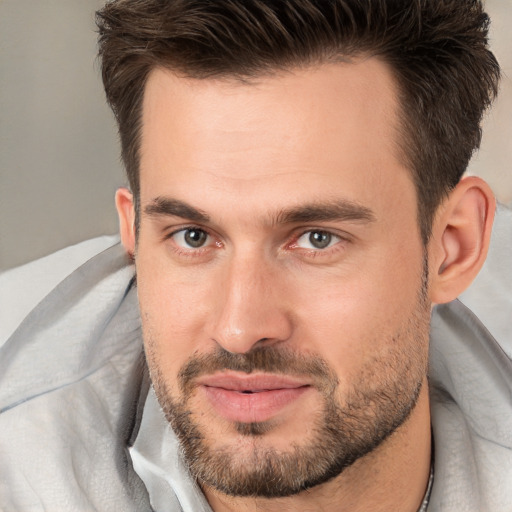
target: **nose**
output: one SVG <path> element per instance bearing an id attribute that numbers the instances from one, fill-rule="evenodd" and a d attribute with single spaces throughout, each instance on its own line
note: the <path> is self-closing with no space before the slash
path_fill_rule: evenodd
<path id="1" fill-rule="evenodd" d="M 293 328 L 283 273 L 261 258 L 250 258 L 246 257 L 239 260 L 231 259 L 221 277 L 217 288 L 220 292 L 215 299 L 215 313 L 212 318 L 211 331 L 211 338 L 224 349 L 232 353 L 245 353 L 259 345 L 273 345 L 289 340 Z"/>

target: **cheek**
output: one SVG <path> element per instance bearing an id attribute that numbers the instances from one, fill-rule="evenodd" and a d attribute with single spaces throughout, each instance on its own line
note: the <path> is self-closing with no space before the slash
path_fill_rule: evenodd
<path id="1" fill-rule="evenodd" d="M 403 340 L 405 331 L 409 330 L 410 318 L 416 314 L 422 282 L 423 260 L 422 250 L 409 250 L 407 261 L 400 265 L 396 265 L 401 252 L 380 250 L 375 257 L 362 259 L 346 273 L 328 276 L 322 279 L 303 279 L 302 286 L 296 288 L 297 296 L 294 309 L 298 319 L 298 331 L 296 338 L 302 349 L 307 349 L 317 353 L 331 364 L 341 378 L 355 373 L 370 360 L 384 356 L 398 335 Z"/>
<path id="2" fill-rule="evenodd" d="M 158 262 L 152 257 L 150 265 L 146 265 L 143 256 L 137 262 L 138 299 L 140 307 L 144 341 L 148 358 L 157 362 L 161 372 L 170 377 L 177 374 L 182 365 L 194 352 L 204 348 L 203 319 L 207 313 L 208 298 L 206 296 L 206 288 L 202 286 L 200 280 L 188 278 L 181 273 L 171 271 L 167 268 L 159 268 Z"/>

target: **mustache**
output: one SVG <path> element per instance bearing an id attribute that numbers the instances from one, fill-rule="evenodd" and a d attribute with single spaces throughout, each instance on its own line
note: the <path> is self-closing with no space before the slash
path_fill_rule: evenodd
<path id="1" fill-rule="evenodd" d="M 256 371 L 275 374 L 312 377 L 318 390 L 327 393 L 332 393 L 338 384 L 338 379 L 335 373 L 320 356 L 312 355 L 298 354 L 288 349 L 284 349 L 273 347 L 257 347 L 246 353 L 232 353 L 218 346 L 215 351 L 207 354 L 193 355 L 183 366 L 178 375 L 178 382 L 182 392 L 186 395 L 191 392 L 196 379 L 202 376 L 229 370 L 249 374 Z"/>

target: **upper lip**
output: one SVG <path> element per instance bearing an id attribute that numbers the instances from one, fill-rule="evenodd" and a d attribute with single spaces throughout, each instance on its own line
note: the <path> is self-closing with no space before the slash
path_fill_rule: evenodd
<path id="1" fill-rule="evenodd" d="M 291 389 L 308 386 L 309 382 L 289 376 L 274 374 L 263 373 L 257 374 L 249 374 L 228 371 L 205 376 L 198 379 L 197 384 L 209 387 L 215 387 L 233 391 L 250 391 L 254 392 L 261 391 L 267 391 L 281 389 Z"/>

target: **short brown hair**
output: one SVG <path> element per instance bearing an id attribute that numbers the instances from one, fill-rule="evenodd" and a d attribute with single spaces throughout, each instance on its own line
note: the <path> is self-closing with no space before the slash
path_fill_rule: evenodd
<path id="1" fill-rule="evenodd" d="M 439 204 L 460 179 L 473 153 L 480 145 L 482 115 L 497 93 L 500 73 L 498 63 L 487 47 L 489 19 L 479 0 L 112 0 L 96 14 L 99 31 L 99 53 L 102 60 L 102 75 L 108 101 L 117 117 L 124 162 L 135 201 L 137 218 L 139 205 L 139 154 L 142 104 L 145 82 L 152 68 L 164 66 L 193 78 L 225 77 L 246 78 L 286 69 L 364 55 L 377 57 L 390 64 L 398 85 L 401 103 L 401 126 L 400 147 L 413 176 L 417 191 L 419 224 L 424 242 L 428 242 L 433 217 Z"/>

